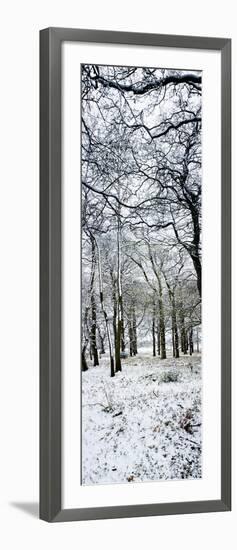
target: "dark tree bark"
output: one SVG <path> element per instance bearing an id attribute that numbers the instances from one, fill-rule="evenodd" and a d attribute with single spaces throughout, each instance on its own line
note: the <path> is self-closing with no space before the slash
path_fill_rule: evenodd
<path id="1" fill-rule="evenodd" d="M 132 299 L 129 309 L 128 322 L 128 326 L 129 346 L 129 351 L 130 357 L 135 356 L 137 353 L 137 333 L 136 318 L 135 301 Z"/>
<path id="2" fill-rule="evenodd" d="M 112 290 L 113 309 L 113 326 L 114 342 L 114 346 L 116 350 L 117 336 L 117 304 L 116 287 L 116 283 L 114 279 L 113 273 L 111 271 Z"/>
<path id="3" fill-rule="evenodd" d="M 175 297 L 175 288 L 172 289 L 170 284 L 164 274 L 165 279 L 168 290 L 170 304 L 171 306 L 171 317 L 172 337 L 172 341 L 173 357 L 178 358 L 179 358 L 179 340 L 177 322 L 176 304 Z"/>
<path id="4" fill-rule="evenodd" d="M 97 325 L 97 317 L 96 304 L 94 286 L 95 274 L 96 260 L 95 245 L 95 241 L 92 235 L 90 239 L 91 241 L 92 258 L 91 275 L 90 289 L 91 303 L 91 321 L 90 344 L 90 350 L 93 360 L 94 366 L 98 366 L 99 362 L 96 337 Z"/>
<path id="5" fill-rule="evenodd" d="M 116 373 L 122 370 L 120 353 L 121 349 L 122 324 L 122 317 L 121 313 L 122 305 L 122 300 L 121 277 L 121 269 L 120 246 L 120 230 L 121 232 L 120 223 L 120 213 L 117 220 L 118 227 L 117 228 L 117 279 L 118 301 L 118 305 L 117 312 L 118 310 L 117 321 L 117 329 L 116 342 L 115 353 Z"/>
<path id="6" fill-rule="evenodd" d="M 121 317 L 120 319 L 118 315 L 117 330 L 116 341 L 115 354 L 116 372 L 118 372 L 122 370 L 121 363 L 120 351 L 121 347 Z"/>
<path id="7" fill-rule="evenodd" d="M 193 135 L 189 137 L 186 146 L 183 162 L 183 174 L 180 180 L 180 185 L 182 189 L 182 194 L 178 194 L 176 195 L 180 204 L 184 203 L 190 214 L 192 222 L 192 239 L 190 243 L 180 237 L 179 231 L 173 216 L 173 229 L 178 242 L 183 246 L 190 256 L 197 276 L 197 286 L 200 298 L 202 294 L 202 271 L 201 260 L 200 243 L 201 239 L 200 218 L 200 203 L 201 187 L 198 192 L 194 193 L 187 185 L 189 173 L 189 164 L 190 154 L 192 154 L 192 148 L 195 142 L 195 137 L 193 137 L 199 133 L 197 129 L 193 131 Z"/>
<path id="8" fill-rule="evenodd" d="M 184 315 L 183 302 L 182 295 L 181 293 L 180 308 L 179 314 L 180 324 L 180 334 L 181 346 L 181 350 L 183 354 L 187 354 L 186 334 L 185 325 L 185 319 Z"/>
<path id="9" fill-rule="evenodd" d="M 82 371 L 84 372 L 88 370 L 88 367 L 86 357 L 86 352 L 89 341 L 89 334 L 88 321 L 88 317 L 89 305 L 86 305 L 85 309 L 83 326 L 82 327 Z"/>
<path id="10" fill-rule="evenodd" d="M 189 333 L 189 354 L 192 355 L 193 353 L 193 330 L 191 326 Z"/>
<path id="11" fill-rule="evenodd" d="M 154 273 L 157 279 L 159 292 L 158 297 L 159 318 L 160 334 L 160 341 L 161 353 L 160 358 L 162 359 L 166 359 L 166 347 L 165 326 L 164 314 L 163 297 L 163 293 L 161 279 L 160 275 L 156 266 L 155 263 L 152 252 L 151 247 L 149 242 L 148 244 L 149 256 L 153 270 Z"/>
<path id="12" fill-rule="evenodd" d="M 177 322 L 176 306 L 175 297 L 175 290 L 173 291 L 172 300 L 172 325 L 174 340 L 174 356 L 175 358 L 179 358 L 179 340 Z"/>
<path id="13" fill-rule="evenodd" d="M 98 253 L 98 265 L 99 283 L 100 297 L 101 307 L 103 314 L 105 322 L 106 331 L 108 339 L 109 350 L 110 358 L 110 369 L 111 377 L 115 377 L 114 362 L 114 358 L 112 344 L 111 339 L 110 330 L 107 313 L 106 312 L 104 306 L 103 285 L 102 273 L 101 268 L 100 249 L 97 242 L 96 241 Z"/>
<path id="14" fill-rule="evenodd" d="M 157 321 L 157 352 L 159 356 L 160 354 L 160 332 L 159 321 Z"/>
<path id="15" fill-rule="evenodd" d="M 131 317 L 128 321 L 128 326 L 129 342 L 129 349 L 130 357 L 134 356 L 133 355 L 133 332 L 132 328 Z"/>
<path id="16" fill-rule="evenodd" d="M 181 350 L 184 355 L 186 352 L 186 344 L 185 340 L 186 338 L 185 334 L 185 330 L 184 326 L 181 326 L 180 334 L 181 346 Z"/>
<path id="17" fill-rule="evenodd" d="M 160 334 L 160 338 L 161 356 L 160 354 L 161 359 L 166 359 L 166 346 L 165 327 L 164 316 L 163 301 L 161 296 L 159 299 L 159 314 Z"/>
<path id="18" fill-rule="evenodd" d="M 134 83 L 124 84 L 111 79 L 106 78 L 101 75 L 98 67 L 96 67 L 96 71 L 90 74 L 90 80 L 98 82 L 106 88 L 113 88 L 118 89 L 120 93 L 129 92 L 140 96 L 148 93 L 153 90 L 158 90 L 171 84 L 177 86 L 184 83 L 188 86 L 195 87 L 197 92 L 201 92 L 201 77 L 193 73 L 182 75 L 168 75 L 159 79 L 154 79 L 153 81 L 141 83 L 139 78 L 139 83 L 138 85 Z"/>
<path id="19" fill-rule="evenodd" d="M 189 337 L 188 330 L 186 330 L 185 333 L 185 349 L 184 354 L 187 354 L 188 353 L 189 345 Z"/>
<path id="20" fill-rule="evenodd" d="M 156 355 L 156 332 L 155 328 L 156 324 L 156 310 L 155 297 L 153 294 L 153 303 L 152 320 L 152 334 L 153 352 L 153 357 L 157 356 Z"/>
<path id="21" fill-rule="evenodd" d="M 172 321 L 172 326 L 171 330 L 172 334 L 172 349 L 173 357 L 175 357 L 175 345 L 174 332 L 173 323 Z"/>
<path id="22" fill-rule="evenodd" d="M 156 355 L 156 343 L 155 326 L 155 320 L 153 316 L 152 323 L 152 334 L 153 350 L 153 357 L 157 356 Z"/>
<path id="23" fill-rule="evenodd" d="M 202 292 L 202 269 L 200 255 L 200 235 L 199 214 L 198 209 L 194 203 L 190 207 L 193 224 L 193 238 L 192 245 L 190 251 L 190 256 L 191 256 L 196 273 L 197 277 L 197 283 L 198 291 L 201 298 Z"/>
<path id="24" fill-rule="evenodd" d="M 137 355 L 137 328 L 136 317 L 135 300 L 133 300 L 132 311 L 132 321 L 133 339 L 133 354 L 136 355 Z"/>
<path id="25" fill-rule="evenodd" d="M 88 370 L 88 367 L 86 359 L 86 354 L 87 342 L 83 345 L 82 350 L 82 371 L 84 372 Z"/>
<path id="26" fill-rule="evenodd" d="M 91 318 L 92 316 L 91 332 L 90 336 L 91 340 L 91 352 L 94 366 L 98 366 L 99 364 L 98 351 L 97 347 L 96 332 L 97 325 L 96 324 L 97 320 L 96 309 L 96 305 L 95 301 L 94 292 L 92 292 L 91 297 Z"/>
<path id="27" fill-rule="evenodd" d="M 197 326 L 196 333 L 196 350 L 198 354 L 199 352 L 199 330 Z"/>
<path id="28" fill-rule="evenodd" d="M 121 351 L 124 352 L 125 350 L 125 337 L 124 320 L 124 316 L 123 299 L 121 295 Z"/>

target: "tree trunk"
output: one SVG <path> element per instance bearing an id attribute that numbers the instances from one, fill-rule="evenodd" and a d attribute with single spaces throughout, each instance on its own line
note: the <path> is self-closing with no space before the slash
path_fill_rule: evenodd
<path id="1" fill-rule="evenodd" d="M 113 308 L 113 324 L 114 342 L 114 347 L 116 350 L 117 336 L 117 304 L 116 291 L 115 282 L 112 274 L 112 282 L 113 288 L 112 292 Z"/>
<path id="2" fill-rule="evenodd" d="M 152 334 L 153 352 L 153 357 L 157 356 L 156 355 L 156 335 L 155 331 L 156 315 L 155 297 L 153 294 L 153 303 L 152 320 Z"/>
<path id="3" fill-rule="evenodd" d="M 192 355 L 193 353 L 193 330 L 191 326 L 189 333 L 189 354 Z"/>
<path id="4" fill-rule="evenodd" d="M 160 354 L 161 359 L 166 359 L 166 349 L 165 328 L 164 312 L 163 301 L 163 295 L 161 279 L 160 275 L 154 261 L 150 244 L 148 244 L 149 256 L 153 270 L 157 280 L 159 289 L 158 305 L 159 309 L 159 320 L 160 332 L 160 336 L 161 356 Z"/>
<path id="5" fill-rule="evenodd" d="M 165 327 L 164 314 L 163 297 L 162 286 L 161 281 L 159 276 L 157 275 L 159 290 L 158 306 L 159 308 L 159 317 L 160 337 L 160 345 L 161 351 L 160 358 L 162 359 L 166 359 L 166 346 Z"/>
<path id="6" fill-rule="evenodd" d="M 135 305 L 135 301 L 133 298 L 132 315 L 132 321 L 133 339 L 133 354 L 136 355 L 137 355 L 137 331 L 136 314 Z"/>
<path id="7" fill-rule="evenodd" d="M 124 321 L 124 315 L 123 300 L 121 295 L 121 351 L 124 352 L 125 350 L 125 338 Z"/>
<path id="8" fill-rule="evenodd" d="M 199 352 L 199 330 L 197 326 L 196 333 L 196 348 L 198 354 Z"/>
<path id="9" fill-rule="evenodd" d="M 183 304 L 182 296 L 181 294 L 180 308 L 180 312 L 179 316 L 180 320 L 180 334 L 181 346 L 181 350 L 183 354 L 187 354 L 186 341 L 185 321 L 184 315 Z"/>
<path id="10" fill-rule="evenodd" d="M 90 239 L 91 241 L 92 258 L 91 275 L 90 289 L 91 303 L 91 323 L 90 340 L 91 344 L 90 346 L 90 350 L 93 360 L 94 367 L 95 366 L 99 365 L 99 361 L 98 354 L 96 338 L 97 322 L 97 317 L 96 304 L 94 288 L 95 272 L 96 262 L 95 245 L 95 241 L 92 235 Z"/>
<path id="11" fill-rule="evenodd" d="M 128 321 L 128 325 L 129 345 L 129 351 L 130 357 L 135 356 L 137 353 L 137 344 L 136 323 L 136 319 L 135 304 L 133 298 L 132 301 L 130 305 Z"/>
<path id="12" fill-rule="evenodd" d="M 180 354 L 179 356 L 179 338 L 178 334 L 177 323 L 175 326 L 174 333 L 175 349 L 175 358 L 179 358 Z"/>
<path id="13" fill-rule="evenodd" d="M 105 335 L 102 336 L 101 331 L 98 325 L 98 331 L 100 342 L 100 352 L 101 354 L 105 354 L 105 348 L 104 343 Z"/>
<path id="14" fill-rule="evenodd" d="M 129 349 L 130 357 L 134 356 L 133 355 L 133 333 L 132 328 L 131 317 L 128 321 L 128 326 L 129 342 Z"/>
<path id="15" fill-rule="evenodd" d="M 161 351 L 160 358 L 162 359 L 166 359 L 166 343 L 165 332 L 164 311 L 163 302 L 162 291 L 162 287 L 161 283 L 160 278 L 158 278 L 159 286 L 159 297 L 158 301 L 159 309 L 159 316 L 160 336 L 160 345 Z"/>
<path id="16" fill-rule="evenodd" d="M 118 319 L 117 329 L 116 344 L 115 352 L 115 356 L 116 372 L 118 372 L 122 370 L 121 365 L 120 348 L 121 350 L 121 319 Z"/>
<path id="17" fill-rule="evenodd" d="M 189 336 L 188 331 L 189 330 L 185 331 L 185 352 L 183 353 L 187 354 L 188 353 L 189 345 Z"/>
<path id="18" fill-rule="evenodd" d="M 81 344 L 83 341 L 82 348 L 82 371 L 84 371 L 88 370 L 88 367 L 86 357 L 86 350 L 89 342 L 89 338 L 90 334 L 89 335 L 88 320 L 88 313 L 90 308 L 89 301 L 88 302 L 85 307 L 84 318 L 82 328 L 82 335 Z"/>
<path id="19" fill-rule="evenodd" d="M 160 332 L 159 321 L 157 321 L 157 352 L 159 356 L 160 354 Z"/>
<path id="20" fill-rule="evenodd" d="M 181 346 L 181 350 L 184 355 L 186 354 L 186 342 L 185 337 L 186 339 L 185 331 L 182 329 L 181 328 L 180 334 Z"/>
<path id="21" fill-rule="evenodd" d="M 171 286 L 164 273 L 164 276 L 168 290 L 169 298 L 171 309 L 171 317 L 172 339 L 172 343 L 173 357 L 175 358 L 179 358 L 179 341 L 177 323 L 176 303 L 175 298 L 175 286 L 171 287 Z"/>
<path id="22" fill-rule="evenodd" d="M 159 299 L 159 314 L 160 334 L 160 340 L 161 352 L 161 356 L 160 354 L 161 359 L 166 359 L 166 348 L 165 329 L 164 316 L 163 301 L 161 297 Z"/>
<path id="23" fill-rule="evenodd" d="M 201 297 L 202 293 L 202 270 L 201 263 L 200 259 L 198 255 L 192 254 L 191 256 L 196 273 L 197 277 L 197 286 L 200 297 Z"/>
<path id="24" fill-rule="evenodd" d="M 174 334 L 173 319 L 172 320 L 172 326 L 171 330 L 172 334 L 172 349 L 173 357 L 175 357 L 175 343 Z"/>
<path id="25" fill-rule="evenodd" d="M 114 360 L 112 344 L 109 325 L 107 314 L 104 308 L 103 286 L 103 282 L 102 275 L 101 267 L 100 250 L 97 242 L 96 241 L 98 253 L 98 262 L 99 282 L 100 296 L 101 308 L 104 317 L 107 336 L 108 340 L 110 359 L 110 369 L 111 377 L 115 377 L 114 364 Z"/>
<path id="26" fill-rule="evenodd" d="M 175 357 L 175 315 L 173 301 L 173 293 L 171 290 L 171 288 L 167 281 L 166 282 L 168 289 L 169 299 L 171 307 L 171 321 L 172 339 L 172 345 L 173 357 Z"/>
<path id="27" fill-rule="evenodd" d="M 202 271 L 200 255 L 200 234 L 199 215 L 198 208 L 192 203 L 190 206 L 191 213 L 193 225 L 193 238 L 190 256 L 191 256 L 196 273 L 197 277 L 197 283 L 198 291 L 201 298 L 202 292 L 201 284 L 202 282 Z"/>
<path id="28" fill-rule="evenodd" d="M 87 343 L 85 343 L 82 348 L 82 371 L 84 372 L 88 370 L 88 367 L 86 359 L 86 351 Z"/>
<path id="29" fill-rule="evenodd" d="M 117 261 L 118 259 L 117 268 L 118 274 L 117 278 L 118 290 L 118 308 L 117 329 L 115 354 L 116 372 L 122 371 L 120 352 L 121 348 L 122 320 L 121 310 L 122 306 L 122 300 L 121 277 L 121 270 L 120 247 L 120 216 L 118 216 L 117 241 L 117 256 L 118 254 Z"/>
<path id="30" fill-rule="evenodd" d="M 157 356 L 156 355 L 156 345 L 155 328 L 155 320 L 153 316 L 152 323 L 152 334 L 153 350 L 153 357 Z"/>
<path id="31" fill-rule="evenodd" d="M 90 338 L 91 340 L 91 352 L 94 366 L 95 366 L 99 365 L 98 352 L 96 338 L 96 330 L 97 326 L 96 323 L 97 319 L 96 310 L 96 304 L 95 300 L 94 291 L 92 291 L 91 296 L 91 311 L 92 321 Z"/>
<path id="32" fill-rule="evenodd" d="M 173 327 L 174 347 L 174 356 L 175 358 L 179 358 L 179 341 L 177 323 L 176 307 L 175 296 L 175 290 L 173 290 L 172 301 L 172 323 Z"/>

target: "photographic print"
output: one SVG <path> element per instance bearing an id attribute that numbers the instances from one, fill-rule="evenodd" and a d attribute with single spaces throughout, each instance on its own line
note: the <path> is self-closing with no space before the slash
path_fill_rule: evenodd
<path id="1" fill-rule="evenodd" d="M 81 81 L 82 243 L 82 485 L 188 479 L 196 479 L 202 477 L 201 350 L 201 245 L 202 175 L 201 126 L 202 72 L 139 67 L 103 66 L 86 64 L 81 66 Z"/>
<path id="2" fill-rule="evenodd" d="M 48 27 L 40 32 L 40 518 L 51 522 L 72 521 L 226 511 L 231 510 L 231 40 L 227 38 L 168 35 Z"/>

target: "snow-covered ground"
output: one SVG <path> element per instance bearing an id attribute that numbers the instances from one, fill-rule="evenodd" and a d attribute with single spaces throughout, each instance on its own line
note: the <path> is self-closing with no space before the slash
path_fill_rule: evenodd
<path id="1" fill-rule="evenodd" d="M 122 361 L 122 372 L 110 379 L 109 358 L 104 356 L 99 367 L 91 368 L 82 374 L 82 483 L 87 485 L 94 484 L 117 483 L 177 479 L 192 479 L 201 478 L 201 356 L 183 356 L 177 360 L 170 358 L 164 361 L 152 357 L 150 352 L 142 349 L 142 354 Z"/>

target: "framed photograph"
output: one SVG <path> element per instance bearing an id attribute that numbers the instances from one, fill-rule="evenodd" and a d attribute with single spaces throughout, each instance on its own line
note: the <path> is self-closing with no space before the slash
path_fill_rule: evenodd
<path id="1" fill-rule="evenodd" d="M 49 28 L 40 32 L 40 387 L 40 517 L 48 522 L 223 511 L 231 510 L 231 109 L 231 39 L 56 28 Z"/>

